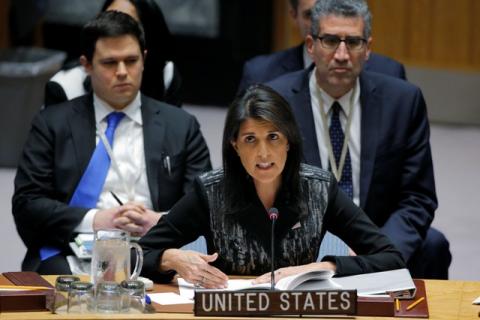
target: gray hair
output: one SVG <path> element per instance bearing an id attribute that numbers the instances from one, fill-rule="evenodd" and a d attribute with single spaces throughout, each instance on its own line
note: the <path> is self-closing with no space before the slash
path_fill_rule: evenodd
<path id="1" fill-rule="evenodd" d="M 364 0 L 317 0 L 314 7 L 312 9 L 312 19 L 311 34 L 315 36 L 318 35 L 318 30 L 320 25 L 320 21 L 322 18 L 330 15 L 351 18 L 361 17 L 364 22 L 364 29 L 363 33 L 364 37 L 368 39 L 371 35 L 371 23 L 372 17 L 367 4 Z"/>

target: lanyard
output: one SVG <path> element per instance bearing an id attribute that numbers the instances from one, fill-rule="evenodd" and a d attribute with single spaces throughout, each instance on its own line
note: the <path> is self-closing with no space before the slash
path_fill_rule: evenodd
<path id="1" fill-rule="evenodd" d="M 337 181 L 341 180 L 347 152 L 350 132 L 350 129 L 353 116 L 354 108 L 353 108 L 356 91 L 356 87 L 355 85 L 350 98 L 350 103 L 348 111 L 347 119 L 347 123 L 345 127 L 344 140 L 338 168 L 335 159 L 332 149 L 332 146 L 329 131 L 329 127 L 328 122 L 323 103 L 323 99 L 319 91 L 319 104 L 320 112 L 323 124 L 324 132 L 325 143 L 327 147 L 329 160 L 332 171 Z"/>
<path id="2" fill-rule="evenodd" d="M 103 143 L 108 154 L 111 160 L 111 163 L 113 167 L 120 179 L 129 201 L 134 201 L 135 197 L 134 190 L 135 185 L 132 183 L 131 187 L 129 187 L 125 178 L 124 177 L 114 156 L 112 148 L 106 136 L 105 137 L 105 133 L 100 130 L 97 130 L 97 134 Z M 140 170 L 139 177 L 140 177 L 142 170 Z M 137 180 L 136 178 L 135 181 Z"/>

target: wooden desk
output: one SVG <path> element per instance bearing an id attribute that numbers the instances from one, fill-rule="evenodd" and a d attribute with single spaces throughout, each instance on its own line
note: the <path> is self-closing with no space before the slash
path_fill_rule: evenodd
<path id="1" fill-rule="evenodd" d="M 480 295 L 480 281 L 475 282 L 467 281 L 457 281 L 425 280 L 426 285 L 430 315 L 430 319 L 450 320 L 455 319 L 473 319 L 480 320 L 478 314 L 480 311 L 480 306 L 476 306 L 472 305 L 472 301 Z M 119 314 L 107 315 L 92 314 L 78 315 L 59 315 L 46 312 L 25 312 L 21 313 L 4 313 L 0 314 L 0 320 L 12 320 L 16 319 L 29 320 L 50 319 L 54 320 L 69 319 L 139 319 L 138 315 Z M 146 314 L 142 315 L 141 319 L 170 319 L 175 320 L 182 319 L 191 320 L 196 318 L 191 314 L 167 313 L 158 313 L 156 314 Z M 396 318 L 372 317 L 357 317 L 354 319 L 369 319 L 373 320 L 392 319 Z M 217 317 L 200 317 L 197 319 L 221 319 Z M 55 278 L 48 276 L 47 279 L 52 282 Z M 281 318 L 282 320 L 291 319 L 302 319 L 300 318 Z M 248 320 L 261 319 L 267 318 L 252 318 Z M 231 319 L 240 319 L 238 318 L 228 318 Z"/>

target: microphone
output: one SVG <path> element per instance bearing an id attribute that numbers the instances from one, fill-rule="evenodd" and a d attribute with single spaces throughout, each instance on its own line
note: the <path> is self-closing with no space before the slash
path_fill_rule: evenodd
<path id="1" fill-rule="evenodd" d="M 273 222 L 277 219 L 278 219 L 279 214 L 277 209 L 273 207 L 269 209 L 268 214 L 269 219 Z"/>
<path id="2" fill-rule="evenodd" d="M 275 240 L 275 236 L 274 232 L 275 222 L 278 218 L 279 214 L 278 210 L 273 207 L 268 210 L 268 216 L 271 221 L 272 221 L 271 236 L 271 291 L 275 290 L 275 277 L 274 273 L 275 269 L 275 259 L 274 250 Z"/>

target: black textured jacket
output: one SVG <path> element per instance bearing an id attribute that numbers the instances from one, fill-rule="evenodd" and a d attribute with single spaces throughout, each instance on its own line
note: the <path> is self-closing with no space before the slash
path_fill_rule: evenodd
<path id="1" fill-rule="evenodd" d="M 245 191 L 251 196 L 251 202 L 243 211 L 227 212 L 223 209 L 222 170 L 214 170 L 199 177 L 196 181 L 194 191 L 188 194 L 139 241 L 144 250 L 144 261 L 143 274 L 157 282 L 170 281 L 174 272 L 162 273 L 157 271 L 163 251 L 169 248 L 178 248 L 194 240 L 202 235 L 206 238 L 208 253 L 219 252 L 219 257 L 213 264 L 227 274 L 252 275 L 260 275 L 270 270 L 270 234 L 271 226 L 267 214 L 254 189 Z M 275 229 L 276 237 L 275 263 L 278 268 L 315 262 L 323 236 L 327 230 L 340 237 L 356 252 L 357 256 L 326 256 L 324 260 L 335 262 L 337 266 L 337 275 L 347 275 L 374 272 L 405 267 L 400 254 L 360 208 L 355 205 L 338 187 L 331 173 L 310 165 L 301 165 L 301 194 L 305 196 L 306 214 L 294 211 L 282 197 L 278 195 L 274 205 L 280 212 Z"/>

